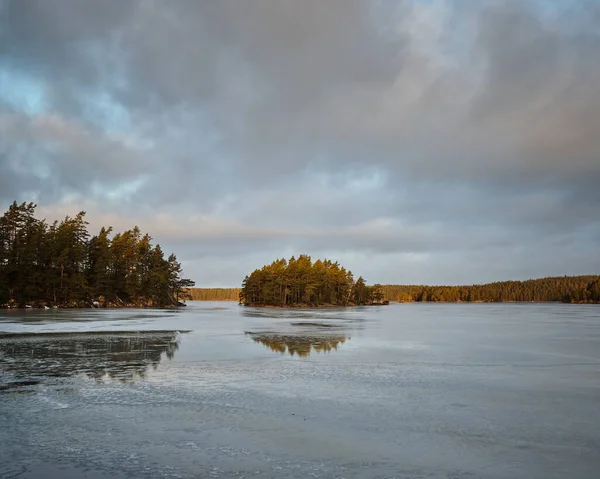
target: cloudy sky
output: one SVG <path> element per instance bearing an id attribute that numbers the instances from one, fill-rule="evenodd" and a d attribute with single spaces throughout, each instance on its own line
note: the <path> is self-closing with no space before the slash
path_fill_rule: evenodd
<path id="1" fill-rule="evenodd" d="M 0 204 L 3 212 L 11 201 L 37 201 L 39 214 L 52 221 L 85 209 L 93 231 L 108 223 L 123 231 L 137 224 L 168 251 L 174 251 L 198 286 L 238 286 L 245 273 L 278 257 L 302 253 L 335 259 L 371 282 L 452 284 L 570 274 L 600 273 L 600 3 L 595 0 L 243 0 L 101 0 L 0 0 Z"/>

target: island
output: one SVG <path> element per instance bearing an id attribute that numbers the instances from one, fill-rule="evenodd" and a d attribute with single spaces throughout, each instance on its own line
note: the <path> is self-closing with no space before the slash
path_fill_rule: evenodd
<path id="1" fill-rule="evenodd" d="M 292 256 L 289 260 L 283 259 L 277 259 L 270 264 L 255 270 L 244 278 L 239 296 L 240 303 L 249 306 L 272 307 L 313 307 L 379 305 L 390 304 L 384 297 L 381 286 L 377 284 L 369 287 L 361 275 L 355 282 L 352 272 L 346 269 L 337 262 L 326 259 L 313 261 L 309 255 L 303 254 L 296 258 Z"/>
<path id="2" fill-rule="evenodd" d="M 88 231 L 84 210 L 73 217 L 66 216 L 62 221 L 49 224 L 35 217 L 35 203 L 13 203 L 0 218 L 0 305 L 6 308 L 111 307 L 147 307 L 160 308 L 181 306 L 186 298 L 188 289 L 195 285 L 194 281 L 182 277 L 182 267 L 173 253 L 166 257 L 159 245 L 154 246 L 150 234 L 143 234 L 137 226 L 124 232 L 113 234 L 113 227 L 102 227 L 98 234 L 92 236 Z"/>

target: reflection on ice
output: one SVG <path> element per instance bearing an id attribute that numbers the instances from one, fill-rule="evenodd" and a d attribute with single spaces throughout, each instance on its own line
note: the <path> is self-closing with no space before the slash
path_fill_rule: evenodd
<path id="1" fill-rule="evenodd" d="M 260 333 L 246 332 L 246 334 L 252 338 L 254 342 L 262 344 L 270 349 L 283 355 L 288 354 L 292 356 L 307 357 L 311 354 L 311 351 L 319 352 L 329 352 L 339 349 L 337 348 L 351 338 L 344 335 L 309 336 L 305 335 L 282 335 L 270 333 Z"/>
<path id="2" fill-rule="evenodd" d="M 138 378 L 145 378 L 149 368 L 156 368 L 164 356 L 171 361 L 179 346 L 178 331 L 162 331 L 149 333 L 134 332 L 21 335 L 8 335 L 0 338 L 0 372 L 7 373 L 15 379 L 0 385 L 5 390 L 22 383 L 23 378 L 72 377 L 83 377 L 98 380 L 114 379 L 125 382 L 131 382 Z"/>

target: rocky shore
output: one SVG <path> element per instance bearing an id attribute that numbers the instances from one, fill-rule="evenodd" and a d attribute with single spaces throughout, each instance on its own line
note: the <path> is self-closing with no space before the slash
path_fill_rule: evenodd
<path id="1" fill-rule="evenodd" d="M 0 305 L 0 309 L 40 309 L 44 310 L 55 309 L 83 309 L 87 308 L 98 309 L 117 309 L 132 308 L 141 309 L 145 308 L 152 309 L 168 309 L 187 306 L 184 302 L 178 301 L 168 305 L 157 305 L 151 299 L 141 298 L 125 301 L 118 298 L 115 300 L 108 300 L 102 297 L 95 299 L 76 301 L 70 301 L 58 303 L 54 303 L 45 301 L 35 301 L 25 304 L 20 304 L 13 300 Z"/>

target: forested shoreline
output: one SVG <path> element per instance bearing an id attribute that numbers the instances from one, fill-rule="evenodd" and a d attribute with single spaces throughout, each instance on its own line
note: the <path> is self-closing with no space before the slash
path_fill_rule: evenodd
<path id="1" fill-rule="evenodd" d="M 507 281 L 476 285 L 449 286 L 407 285 L 382 285 L 381 290 L 385 299 L 397 302 L 553 302 L 576 303 L 600 303 L 600 275 L 588 275 L 586 276 L 570 276 L 541 278 L 522 281 Z M 242 288 L 192 288 L 191 293 L 194 299 L 205 300 L 221 300 L 238 301 Z"/>
<path id="2" fill-rule="evenodd" d="M 478 285 L 458 286 L 395 285 L 388 285 L 382 286 L 383 292 L 386 297 L 399 302 L 553 302 L 576 303 L 595 303 L 600 302 L 600 276 L 570 276 L 541 278 L 522 281 L 505 281 Z"/>
<path id="3" fill-rule="evenodd" d="M 239 296 L 240 303 L 250 306 L 297 307 L 347 306 L 381 304 L 383 300 L 383 294 L 379 285 L 368 286 L 362 277 L 354 280 L 352 272 L 347 270 L 337 262 L 333 262 L 327 259 L 313 262 L 309 255 L 300 255 L 297 259 L 292 256 L 289 260 L 279 259 L 254 271 L 244 278 Z"/>
<path id="4" fill-rule="evenodd" d="M 14 202 L 0 219 L 0 306 L 9 307 L 177 307 L 187 296 L 187 289 L 194 285 L 193 281 L 182 277 L 182 268 L 175 255 L 171 253 L 166 259 L 160 245 L 153 246 L 151 235 L 142 233 L 137 226 L 124 232 L 113 234 L 112 227 L 103 227 L 97 235 L 91 236 L 87 229 L 84 212 L 49 224 L 35 217 L 36 204 Z"/>
<path id="5" fill-rule="evenodd" d="M 166 307 L 179 305 L 181 299 L 212 300 L 232 300 L 251 305 L 288 307 L 295 306 L 338 306 L 380 304 L 388 300 L 400 302 L 539 302 L 600 303 L 600 275 L 551 277 L 521 281 L 508 281 L 477 285 L 452 286 L 402 285 L 380 285 L 368 286 L 361 276 L 355 281 L 352 274 L 338 263 L 326 259 L 313 262 L 310 256 L 301 255 L 297 258 L 279 259 L 245 277 L 241 288 L 193 288 L 194 282 L 182 277 L 182 267 L 173 253 L 166 257 L 159 245 L 154 246 L 150 235 L 142 233 L 137 226 L 122 233 L 113 233 L 112 227 L 103 227 L 95 236 L 88 233 L 85 212 L 49 224 L 35 217 L 36 204 L 14 202 L 0 218 L 0 307 Z"/>

